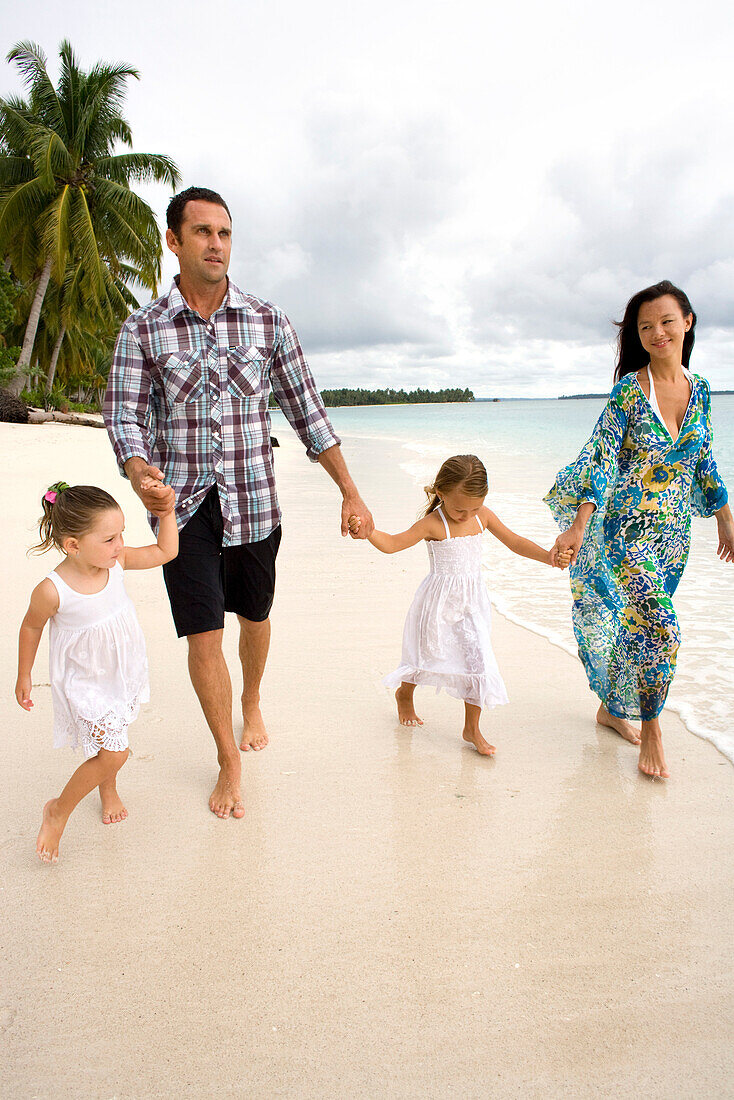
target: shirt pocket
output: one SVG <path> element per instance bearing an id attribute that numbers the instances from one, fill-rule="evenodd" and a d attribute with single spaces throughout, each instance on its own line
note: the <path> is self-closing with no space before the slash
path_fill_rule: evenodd
<path id="1" fill-rule="evenodd" d="M 233 395 L 242 399 L 249 399 L 263 390 L 264 376 L 267 359 L 267 354 L 265 349 L 255 346 L 236 346 L 227 349 L 227 360 L 228 388 Z"/>
<path id="2" fill-rule="evenodd" d="M 203 395 L 204 383 L 202 371 L 202 352 L 198 350 L 181 350 L 176 352 L 160 356 L 156 361 L 167 403 L 169 407 L 195 401 Z"/>

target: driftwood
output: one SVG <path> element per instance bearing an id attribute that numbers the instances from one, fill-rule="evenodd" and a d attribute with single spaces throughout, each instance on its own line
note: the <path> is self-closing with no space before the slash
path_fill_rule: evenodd
<path id="1" fill-rule="evenodd" d="M 65 413 L 55 410 L 43 410 L 29 407 L 28 414 L 28 422 L 36 424 L 50 422 L 57 422 L 75 424 L 100 428 L 105 427 L 102 417 L 97 414 Z"/>

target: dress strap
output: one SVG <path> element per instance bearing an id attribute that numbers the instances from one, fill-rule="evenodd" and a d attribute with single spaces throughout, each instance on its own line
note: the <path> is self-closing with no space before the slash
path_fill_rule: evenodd
<path id="1" fill-rule="evenodd" d="M 440 505 L 436 510 L 441 518 L 446 531 L 446 538 L 449 539 L 451 538 L 449 527 L 447 522 L 442 511 Z"/>
<path id="2" fill-rule="evenodd" d="M 482 523 L 478 515 L 474 518 L 476 518 L 479 528 L 482 533 L 484 532 L 484 528 Z"/>

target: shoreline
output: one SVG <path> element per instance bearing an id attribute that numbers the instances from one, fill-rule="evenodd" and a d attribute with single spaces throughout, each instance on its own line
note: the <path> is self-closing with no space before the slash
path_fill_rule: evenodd
<path id="1" fill-rule="evenodd" d="M 42 866 L 33 853 L 42 807 L 81 758 L 51 747 L 50 696 L 42 651 L 35 666 L 34 712 L 23 714 L 7 684 L 0 708 L 7 743 L 0 781 L 0 864 L 7 949 L 0 957 L 0 1023 L 6 1055 L 0 1068 L 0 1091 L 10 1096 L 129 1100 L 210 1095 L 335 1100 L 389 1096 L 513 1098 L 725 1096 L 733 1076 L 734 870 L 723 855 L 734 842 L 734 776 L 712 746 L 691 737 L 673 715 L 664 728 L 672 780 L 653 783 L 637 774 L 635 748 L 593 723 L 593 703 L 579 662 L 497 614 L 493 641 L 511 702 L 486 713 L 483 732 L 499 747 L 496 759 L 483 758 L 461 741 L 461 703 L 426 690 L 415 695 L 424 728 L 400 728 L 379 677 L 398 663 L 403 618 L 427 564 L 423 546 L 389 557 L 339 536 L 339 493 L 290 432 L 280 432 L 276 466 L 284 533 L 263 706 L 272 741 L 266 750 L 243 756 L 245 819 L 221 822 L 206 807 L 216 772 L 213 745 L 187 677 L 185 643 L 176 640 L 158 571 L 128 574 L 126 581 L 148 643 L 152 697 L 130 731 L 135 753 L 120 774 L 119 788 L 131 815 L 123 825 L 102 827 L 93 795 L 70 818 L 57 867 Z M 142 509 L 118 471 L 103 432 L 47 425 L 42 436 L 0 425 L 0 451 L 15 471 L 0 487 L 8 528 L 7 626 L 0 640 L 5 668 L 14 669 L 17 628 L 32 587 L 56 560 L 27 558 L 42 489 L 54 479 L 97 481 L 121 502 L 131 545 L 150 538 Z M 344 455 L 381 528 L 401 529 L 420 503 L 414 484 L 384 443 L 348 437 Z M 224 649 L 234 671 L 238 641 L 235 623 L 227 622 Z"/>

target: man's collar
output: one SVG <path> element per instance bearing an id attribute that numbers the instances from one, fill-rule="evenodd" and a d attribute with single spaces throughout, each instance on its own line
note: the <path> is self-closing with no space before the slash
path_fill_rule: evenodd
<path id="1" fill-rule="evenodd" d="M 185 310 L 193 311 L 181 293 L 179 286 L 179 276 L 175 276 L 169 290 L 167 310 L 169 318 L 173 319 Z M 228 308 L 233 309 L 246 309 L 250 311 L 251 307 L 244 293 L 228 278 L 228 288 L 222 303 L 215 313 L 222 309 Z"/>

